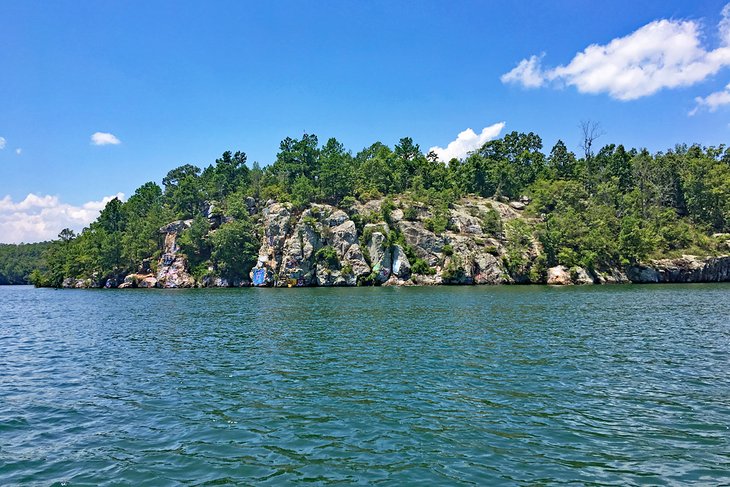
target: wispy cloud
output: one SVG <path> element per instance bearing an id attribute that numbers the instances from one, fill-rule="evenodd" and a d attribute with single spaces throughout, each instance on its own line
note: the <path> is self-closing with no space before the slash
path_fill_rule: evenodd
<path id="1" fill-rule="evenodd" d="M 694 115 L 703 108 L 705 108 L 712 112 L 716 111 L 719 107 L 730 104 L 730 84 L 728 84 L 724 90 L 715 92 L 710 94 L 705 97 L 696 97 L 695 99 L 696 105 L 694 109 L 689 112 L 690 117 Z"/>
<path id="2" fill-rule="evenodd" d="M 541 60 L 544 55 L 538 56 L 534 55 L 527 59 L 523 59 L 518 65 L 509 72 L 501 76 L 500 80 L 504 83 L 513 83 L 520 84 L 527 88 L 537 88 L 543 86 L 546 82 L 546 76 L 541 67 Z"/>
<path id="3" fill-rule="evenodd" d="M 54 239 L 63 228 L 70 228 L 78 232 L 98 217 L 99 213 L 109 201 L 115 198 L 124 199 L 123 193 L 105 197 L 98 201 L 90 201 L 79 206 L 63 203 L 57 196 L 45 195 L 38 195 L 30 193 L 22 201 L 16 202 L 9 196 L 0 199 L 0 243 L 10 243 L 33 242 Z"/>
<path id="4" fill-rule="evenodd" d="M 6 145 L 6 139 L 4 137 L 0 137 L 0 150 L 1 150 L 5 149 Z"/>
<path id="5" fill-rule="evenodd" d="M 16 155 L 20 155 L 22 152 L 22 148 L 16 148 L 15 151 Z"/>
<path id="6" fill-rule="evenodd" d="M 505 126 L 505 122 L 499 122 L 482 129 L 480 134 L 475 133 L 470 127 L 459 133 L 456 139 L 449 143 L 446 148 L 435 146 L 429 150 L 436 153 L 441 161 L 447 162 L 454 158 L 459 159 L 463 158 L 471 152 L 481 147 L 484 143 L 497 137 Z"/>
<path id="7" fill-rule="evenodd" d="M 693 85 L 704 80 L 730 64 L 730 3 L 722 9 L 722 19 L 719 24 L 720 46 L 712 51 L 703 46 L 700 23 L 692 20 L 659 20 L 651 22 L 626 36 L 614 39 L 605 45 L 593 44 L 576 54 L 570 63 L 552 68 L 542 68 L 541 57 L 534 56 L 523 60 L 513 69 L 501 77 L 502 83 L 514 83 L 529 88 L 536 88 L 546 84 L 574 86 L 579 92 L 592 94 L 605 93 L 617 100 L 631 100 L 651 95 L 661 90 Z"/>
<path id="8" fill-rule="evenodd" d="M 121 144 L 121 141 L 114 135 L 110 133 L 100 132 L 96 132 L 91 135 L 91 143 L 98 146 L 109 145 L 116 145 Z"/>

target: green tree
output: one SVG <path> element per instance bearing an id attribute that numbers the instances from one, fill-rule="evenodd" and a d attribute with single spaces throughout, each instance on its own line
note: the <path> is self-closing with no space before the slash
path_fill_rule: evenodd
<path id="1" fill-rule="evenodd" d="M 249 219 L 245 217 L 224 224 L 211 234 L 212 260 L 222 276 L 228 279 L 241 279 L 247 277 L 251 269 L 256 264 L 259 245 L 254 229 Z"/>

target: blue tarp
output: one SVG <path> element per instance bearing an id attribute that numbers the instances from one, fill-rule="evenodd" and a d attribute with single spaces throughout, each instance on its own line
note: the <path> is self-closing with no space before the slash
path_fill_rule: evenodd
<path id="1" fill-rule="evenodd" d="M 265 268 L 254 268 L 253 271 L 253 285 L 256 286 L 261 286 L 265 284 L 266 271 Z"/>

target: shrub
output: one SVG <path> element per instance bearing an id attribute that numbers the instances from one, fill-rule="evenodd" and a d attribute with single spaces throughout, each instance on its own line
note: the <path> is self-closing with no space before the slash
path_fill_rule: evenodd
<path id="1" fill-rule="evenodd" d="M 324 262 L 327 263 L 328 267 L 334 268 L 339 266 L 339 259 L 336 250 L 331 246 L 325 246 L 318 250 L 315 255 L 315 259 L 320 262 Z"/>
<path id="2" fill-rule="evenodd" d="M 420 258 L 416 258 L 413 262 L 411 266 L 411 271 L 415 274 L 430 275 L 434 275 L 436 272 L 436 270 L 430 267 L 426 261 Z"/>
<path id="3" fill-rule="evenodd" d="M 404 211 L 404 219 L 408 221 L 416 221 L 418 216 L 418 212 L 416 208 L 412 206 L 408 206 Z"/>
<path id="4" fill-rule="evenodd" d="M 497 235 L 501 234 L 502 230 L 502 223 L 501 218 L 499 214 L 494 208 L 490 208 L 489 210 L 481 214 L 481 221 L 482 231 L 488 234 L 493 235 Z"/>

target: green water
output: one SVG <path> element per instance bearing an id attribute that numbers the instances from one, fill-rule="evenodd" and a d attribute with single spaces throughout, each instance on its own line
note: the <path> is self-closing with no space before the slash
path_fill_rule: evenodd
<path id="1" fill-rule="evenodd" d="M 297 482 L 408 485 L 595 484 L 646 485 L 729 484 L 730 475 L 730 285 L 628 286 L 575 288 L 513 287 L 182 290 L 38 290 L 26 287 L 0 287 L 0 485 L 279 485 Z"/>

